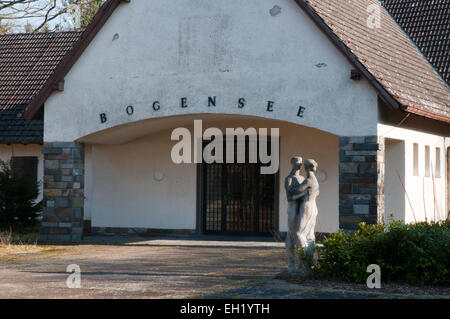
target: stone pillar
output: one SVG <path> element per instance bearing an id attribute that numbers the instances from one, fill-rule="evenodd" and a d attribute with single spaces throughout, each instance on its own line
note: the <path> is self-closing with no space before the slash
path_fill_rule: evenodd
<path id="1" fill-rule="evenodd" d="M 74 241 L 81 240 L 83 231 L 84 184 L 84 151 L 83 144 L 72 142 L 55 142 L 45 144 L 43 149 L 44 159 L 44 205 L 43 218 L 41 226 L 39 238 L 43 240 Z"/>
<path id="2" fill-rule="evenodd" d="M 376 136 L 364 136 L 362 137 L 340 137 L 339 148 L 339 224 L 341 229 L 348 230 L 354 230 L 360 222 L 365 222 L 371 224 L 383 222 L 384 208 L 384 138 L 379 138 Z"/>

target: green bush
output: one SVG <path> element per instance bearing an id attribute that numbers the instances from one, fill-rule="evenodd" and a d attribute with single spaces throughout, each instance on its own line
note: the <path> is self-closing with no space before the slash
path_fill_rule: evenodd
<path id="1" fill-rule="evenodd" d="M 387 225 L 382 224 L 370 225 L 361 222 L 358 230 L 353 233 L 340 232 L 332 235 L 322 241 L 323 247 L 317 248 L 319 257 L 318 262 L 313 268 L 320 277 L 332 277 L 342 279 L 346 281 L 364 283 L 370 274 L 366 272 L 368 264 L 378 264 L 381 269 L 381 277 L 383 281 L 394 281 L 407 282 L 411 284 L 450 284 L 450 221 L 431 223 L 423 222 L 412 224 L 405 224 L 396 220 Z"/>
<path id="2" fill-rule="evenodd" d="M 36 200 L 39 194 L 39 182 L 31 182 L 28 177 L 21 174 L 12 174 L 11 168 L 9 162 L 0 161 L 0 228 L 18 228 L 27 227 L 35 224 L 37 221 L 38 214 L 41 210 L 41 203 L 35 203 Z"/>

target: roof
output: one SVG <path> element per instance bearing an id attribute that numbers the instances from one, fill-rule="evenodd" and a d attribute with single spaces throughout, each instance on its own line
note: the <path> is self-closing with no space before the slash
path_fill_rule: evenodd
<path id="1" fill-rule="evenodd" d="M 16 106 L 16 107 L 0 111 L 0 144 L 39 144 L 43 142 L 43 130 L 44 124 L 42 120 L 27 120 L 22 117 L 21 114 L 25 109 L 27 105 Z"/>
<path id="2" fill-rule="evenodd" d="M 295 0 L 347 57 L 363 74 L 376 89 L 384 100 L 394 108 L 399 107 L 403 110 L 450 123 L 450 91 L 444 82 L 398 25 L 377 0 L 308 0 Z M 380 7 L 380 28 L 370 28 L 367 22 L 371 13 L 369 6 Z M 398 103 L 393 103 L 391 99 Z"/>
<path id="3" fill-rule="evenodd" d="M 450 123 L 450 93 L 448 88 L 428 62 L 393 19 L 377 0 L 296 0 L 297 4 L 306 12 L 350 62 L 370 83 L 376 90 L 382 99 L 393 109 L 399 109 Z M 100 9 L 89 26 L 83 33 L 71 51 L 58 66 L 42 88 L 33 98 L 23 115 L 30 120 L 38 111 L 47 98 L 53 91 L 56 83 L 61 81 L 115 9 L 123 2 L 131 2 L 127 0 L 107 0 Z M 370 28 L 367 23 L 368 9 L 372 5 L 380 8 L 381 22 L 381 28 Z"/>
<path id="4" fill-rule="evenodd" d="M 428 60 L 447 83 L 450 84 L 450 54 L 449 50 L 450 46 L 449 28 L 450 24 L 450 2 L 447 0 L 421 1 L 415 0 L 382 0 L 383 5 L 400 25 L 403 29 L 415 43 Z"/>
<path id="5" fill-rule="evenodd" d="M 0 143 L 41 143 L 43 139 L 43 120 L 27 120 L 22 117 L 25 108 L 40 91 L 54 73 L 59 64 L 72 48 L 80 36 L 80 32 L 59 32 L 55 33 L 15 34 L 0 35 Z"/>

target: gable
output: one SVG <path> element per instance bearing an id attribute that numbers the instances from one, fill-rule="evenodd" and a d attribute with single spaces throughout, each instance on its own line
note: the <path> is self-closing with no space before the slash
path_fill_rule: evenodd
<path id="1" fill-rule="evenodd" d="M 186 0 L 171 1 L 156 0 L 132 2 L 118 7 L 65 78 L 66 90 L 52 95 L 45 104 L 45 140 L 50 141 L 59 138 L 74 140 L 97 131 L 154 117 L 206 113 L 250 115 L 282 120 L 319 129 L 339 135 L 368 135 L 376 133 L 377 108 L 377 94 L 366 81 L 355 82 L 350 79 L 351 65 L 292 0 L 279 1 L 280 13 L 273 14 L 274 3 L 268 0 L 196 1 L 195 5 Z M 217 97 L 216 107 L 208 107 L 208 97 Z M 245 108 L 238 108 L 239 98 L 245 98 Z M 181 107 L 181 98 L 187 98 L 188 108 Z M 128 115 L 125 109 L 133 105 L 133 115 Z M 108 120 L 102 124 L 99 114 L 105 114 Z M 299 107 L 305 107 L 305 113 L 298 117 Z M 161 107 L 156 111 L 152 106 L 156 100 Z M 353 127 L 342 123 L 356 123 Z"/>

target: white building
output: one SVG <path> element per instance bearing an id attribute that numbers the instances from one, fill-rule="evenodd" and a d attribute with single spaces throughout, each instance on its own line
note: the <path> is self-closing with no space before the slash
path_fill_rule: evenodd
<path id="1" fill-rule="evenodd" d="M 339 228 L 354 229 L 359 222 L 377 223 L 387 219 L 391 215 L 406 222 L 447 219 L 449 209 L 448 201 L 450 129 L 450 95 L 448 86 L 377 0 L 320 1 L 268 0 L 130 1 L 108 0 L 84 34 L 73 33 L 64 40 L 64 35 L 54 34 L 41 59 L 55 61 L 50 73 L 32 92 L 23 115 L 28 120 L 41 118 L 44 126 L 43 146 L 0 146 L 1 157 L 32 154 L 40 159 L 38 178 L 42 178 L 45 209 L 41 233 L 43 238 L 78 239 L 86 228 L 95 233 L 174 233 L 276 234 L 286 232 L 284 177 L 290 172 L 290 158 L 297 155 L 318 161 L 321 180 L 317 232 L 336 232 Z M 213 126 L 225 132 L 226 128 L 280 128 L 280 169 L 275 175 L 261 175 L 256 164 L 175 164 L 171 157 L 172 148 L 177 142 L 171 139 L 172 130 L 181 127 L 194 131 L 194 120 L 202 120 L 203 130 Z M 57 41 L 64 41 L 64 45 L 56 46 Z M 35 67 L 30 74 L 39 73 Z"/>

